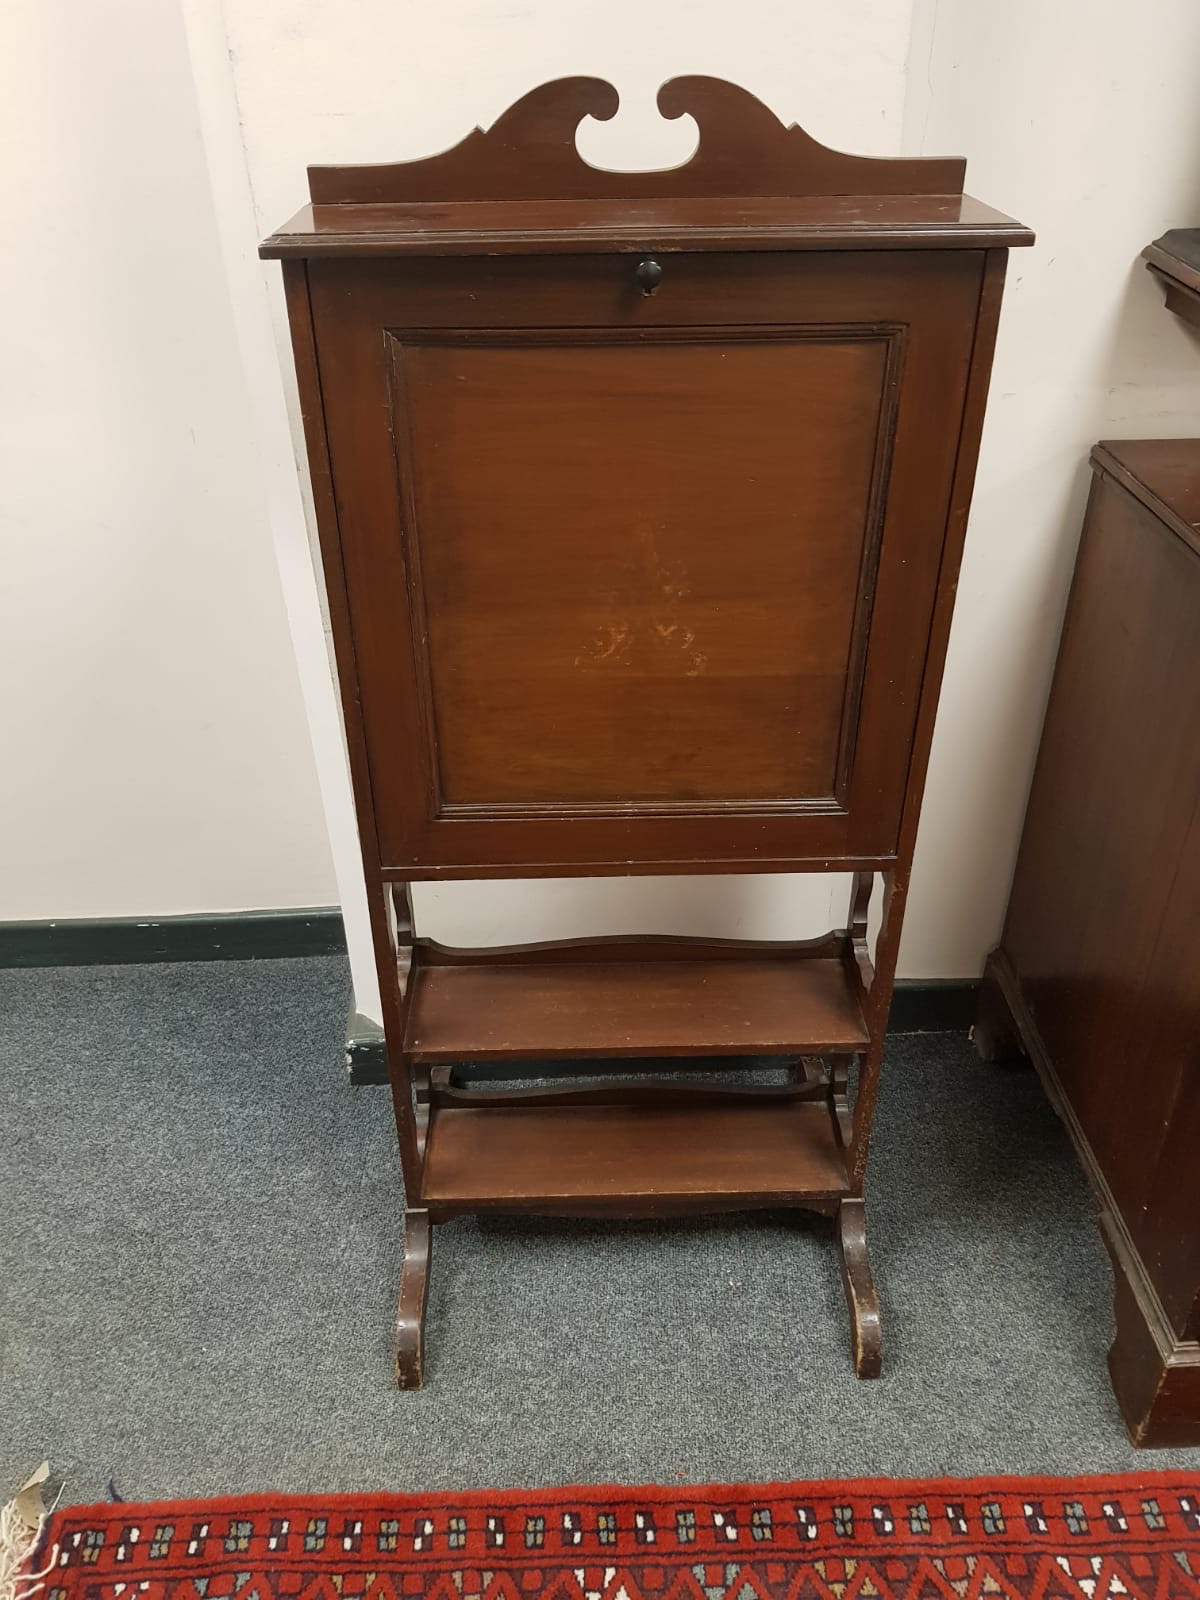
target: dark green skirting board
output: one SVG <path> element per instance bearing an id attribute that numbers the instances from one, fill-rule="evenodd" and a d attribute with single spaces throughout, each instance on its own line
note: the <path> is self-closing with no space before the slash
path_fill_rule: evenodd
<path id="1" fill-rule="evenodd" d="M 138 964 L 142 963 L 285 958 L 337 954 L 346 949 L 342 917 L 336 906 L 153 917 L 0 922 L 0 968 Z"/>

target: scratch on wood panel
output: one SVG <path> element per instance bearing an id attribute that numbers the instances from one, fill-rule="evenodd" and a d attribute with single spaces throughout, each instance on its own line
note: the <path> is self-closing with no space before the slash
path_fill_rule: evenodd
<path id="1" fill-rule="evenodd" d="M 586 651 L 575 656 L 574 663 L 575 667 L 584 667 L 608 661 L 623 665 L 629 664 L 632 640 L 630 624 L 607 625 L 597 632 Z"/>
<path id="2" fill-rule="evenodd" d="M 701 651 L 693 650 L 696 634 L 686 623 L 670 619 L 678 603 L 689 596 L 686 566 L 680 561 L 664 561 L 659 551 L 654 529 L 648 525 L 642 525 L 636 530 L 650 587 L 655 590 L 671 610 L 665 618 L 656 609 L 651 615 L 651 625 L 654 638 L 658 645 L 677 650 L 686 658 L 685 675 L 693 678 L 704 673 L 708 664 L 707 656 Z"/>
<path id="3" fill-rule="evenodd" d="M 635 648 L 643 640 L 655 651 L 666 650 L 683 656 L 683 673 L 690 678 L 702 675 L 708 669 L 708 657 L 704 652 L 693 649 L 696 638 L 694 630 L 674 616 L 675 609 L 689 594 L 686 568 L 682 562 L 666 562 L 660 556 L 654 529 L 646 523 L 633 529 L 641 557 L 638 589 L 655 597 L 644 634 L 640 624 L 630 621 L 603 625 L 573 661 L 576 668 L 589 668 L 608 663 L 614 666 L 632 666 Z M 609 603 L 617 602 L 617 595 L 606 591 L 602 598 Z"/>

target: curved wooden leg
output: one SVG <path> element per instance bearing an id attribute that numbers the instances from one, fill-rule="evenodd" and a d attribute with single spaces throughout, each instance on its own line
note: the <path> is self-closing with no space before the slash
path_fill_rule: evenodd
<path id="1" fill-rule="evenodd" d="M 788 1064 L 789 1076 L 793 1084 L 815 1086 L 825 1083 L 826 1078 L 824 1062 L 822 1058 L 807 1056 L 793 1058 Z"/>
<path id="2" fill-rule="evenodd" d="M 849 1069 L 853 1058 L 847 1055 L 834 1055 L 831 1059 L 829 1081 L 830 1103 L 836 1127 L 843 1149 L 848 1150 L 853 1140 L 853 1115 L 848 1101 Z"/>
<path id="3" fill-rule="evenodd" d="M 417 1151 L 422 1160 L 425 1154 L 431 1111 L 431 1074 L 428 1066 L 421 1064 L 413 1067 L 413 1093 L 414 1117 Z"/>
<path id="4" fill-rule="evenodd" d="M 851 1323 L 855 1372 L 860 1379 L 880 1376 L 882 1352 L 880 1314 L 869 1262 L 865 1233 L 864 1201 L 860 1198 L 847 1198 L 840 1201 L 837 1223 L 843 1282 Z"/>
<path id="5" fill-rule="evenodd" d="M 405 1218 L 405 1241 L 396 1324 L 396 1382 L 400 1389 L 415 1389 L 421 1386 L 423 1378 L 425 1320 L 431 1247 L 431 1226 L 428 1212 L 424 1210 L 407 1210 Z"/>

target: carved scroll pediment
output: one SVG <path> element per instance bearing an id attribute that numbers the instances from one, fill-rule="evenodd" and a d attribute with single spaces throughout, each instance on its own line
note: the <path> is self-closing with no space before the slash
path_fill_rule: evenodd
<path id="1" fill-rule="evenodd" d="M 616 172 L 593 167 L 579 154 L 575 136 L 584 117 L 608 121 L 618 112 L 619 95 L 612 85 L 598 78 L 572 77 L 545 83 L 514 104 L 486 131 L 477 128 L 453 148 L 431 158 L 401 163 L 308 169 L 313 204 L 399 204 L 446 201 L 693 198 L 711 196 L 960 195 L 966 163 L 953 159 L 883 159 L 849 155 L 826 148 L 797 125 L 787 126 L 748 91 L 715 77 L 691 76 L 671 79 L 657 93 L 657 108 L 668 121 L 690 113 L 699 127 L 699 145 L 688 161 L 672 169 L 644 172 Z"/>

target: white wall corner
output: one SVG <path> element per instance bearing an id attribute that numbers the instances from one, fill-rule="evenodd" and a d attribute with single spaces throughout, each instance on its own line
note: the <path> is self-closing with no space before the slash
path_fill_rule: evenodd
<path id="1" fill-rule="evenodd" d="M 339 701 L 329 664 L 320 591 L 312 559 L 306 504 L 285 393 L 274 335 L 267 279 L 257 256 L 258 228 L 222 0 L 180 0 L 216 221 L 239 352 L 254 429 L 264 497 L 316 767 L 346 934 L 356 1011 L 377 1023 L 382 1015 Z"/>

